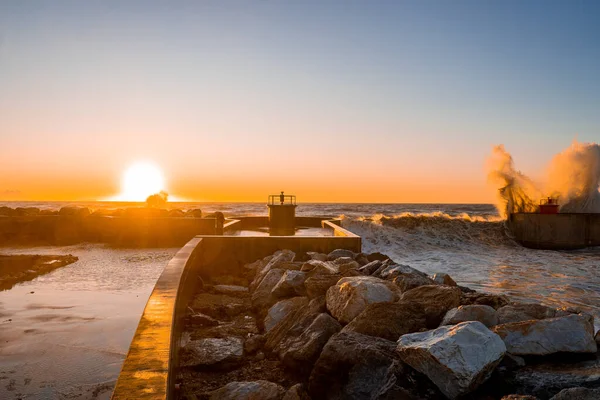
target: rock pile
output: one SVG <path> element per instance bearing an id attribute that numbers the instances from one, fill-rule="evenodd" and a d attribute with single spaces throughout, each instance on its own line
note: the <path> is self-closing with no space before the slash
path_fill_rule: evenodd
<path id="1" fill-rule="evenodd" d="M 182 347 L 182 368 L 216 367 L 220 375 L 203 372 L 198 386 L 188 385 L 192 375 L 182 375 L 183 395 L 190 398 L 231 399 L 454 399 L 537 399 L 596 398 L 600 385 L 600 361 L 592 316 L 572 309 L 555 309 L 541 305 L 511 302 L 506 296 L 481 293 L 459 286 L 448 274 L 440 273 L 430 277 L 408 266 L 397 264 L 382 254 L 357 254 L 341 249 L 328 254 L 310 253 L 299 255 L 285 249 L 246 266 L 253 280 L 241 288 L 228 285 L 207 285 L 192 304 L 187 327 L 202 330 L 202 334 L 191 332 Z M 210 299 L 222 309 L 205 305 Z M 228 313 L 227 307 L 237 307 L 238 313 Z M 201 328 L 195 327 L 192 321 L 203 321 Z M 226 302 L 209 296 L 227 297 Z"/>

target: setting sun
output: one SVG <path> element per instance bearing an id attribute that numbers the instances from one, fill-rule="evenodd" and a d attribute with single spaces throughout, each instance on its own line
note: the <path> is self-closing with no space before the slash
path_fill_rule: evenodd
<path id="1" fill-rule="evenodd" d="M 147 162 L 139 162 L 130 166 L 123 175 L 121 189 L 118 199 L 122 201 L 145 201 L 148 196 L 159 192 L 165 189 L 165 183 L 163 175 L 159 167 L 153 163 Z"/>

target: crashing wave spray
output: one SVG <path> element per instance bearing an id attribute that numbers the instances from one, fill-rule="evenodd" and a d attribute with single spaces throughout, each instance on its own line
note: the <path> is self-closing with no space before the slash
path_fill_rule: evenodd
<path id="1" fill-rule="evenodd" d="M 536 212 L 538 208 L 538 200 L 546 195 L 557 197 L 562 204 L 559 212 L 586 213 L 600 213 L 600 145 L 595 143 L 579 143 L 575 140 L 572 145 L 554 157 L 549 166 L 547 184 L 543 186 L 535 183 L 529 178 L 515 169 L 512 157 L 501 145 L 494 147 L 488 162 L 488 180 L 498 187 L 499 202 L 497 206 L 499 212 L 505 219 L 510 213 L 521 212 Z"/>

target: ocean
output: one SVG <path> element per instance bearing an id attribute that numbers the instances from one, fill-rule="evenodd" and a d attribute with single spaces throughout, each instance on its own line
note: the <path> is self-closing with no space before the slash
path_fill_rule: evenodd
<path id="1" fill-rule="evenodd" d="M 2 327 L 0 351 L 0 397 L 10 399 L 25 395 L 29 398 L 65 398 L 76 395 L 80 398 L 108 397 L 147 298 L 161 270 L 177 249 L 113 249 L 100 245 L 86 244 L 66 247 L 22 248 L 0 248 L 1 253 L 19 253 L 72 254 L 80 257 L 80 261 L 4 292 L 0 292 L 0 318 Z M 551 251 L 526 249 L 512 239 L 495 207 L 487 204 L 320 204 L 300 203 L 296 214 L 339 217 L 343 219 L 342 226 L 363 237 L 363 252 L 383 252 L 399 263 L 409 265 L 430 274 L 446 271 L 461 285 L 486 292 L 507 294 L 516 301 L 537 302 L 556 307 L 577 307 L 594 315 L 598 326 L 600 319 L 600 247 L 571 251 Z M 205 213 L 220 211 L 227 216 L 264 215 L 268 211 L 264 203 L 169 203 L 169 207 L 185 209 L 200 208 Z M 120 208 L 132 204 L 100 202 L 59 203 L 55 202 L 0 202 L 0 206 L 57 209 L 66 205 L 86 206 L 93 210 L 101 208 Z M 60 374 L 54 375 L 46 369 L 52 359 L 56 360 Z M 59 344 L 77 337 L 75 349 L 72 343 Z M 35 329 L 35 335 L 21 333 L 27 329 Z M 47 313 L 57 318 L 41 317 Z"/>

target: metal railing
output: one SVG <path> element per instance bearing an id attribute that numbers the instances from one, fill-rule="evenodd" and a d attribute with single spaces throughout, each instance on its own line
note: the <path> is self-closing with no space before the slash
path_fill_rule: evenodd
<path id="1" fill-rule="evenodd" d="M 296 205 L 296 196 L 294 195 L 288 195 L 281 194 L 277 195 L 269 195 L 268 202 L 269 205 Z"/>

